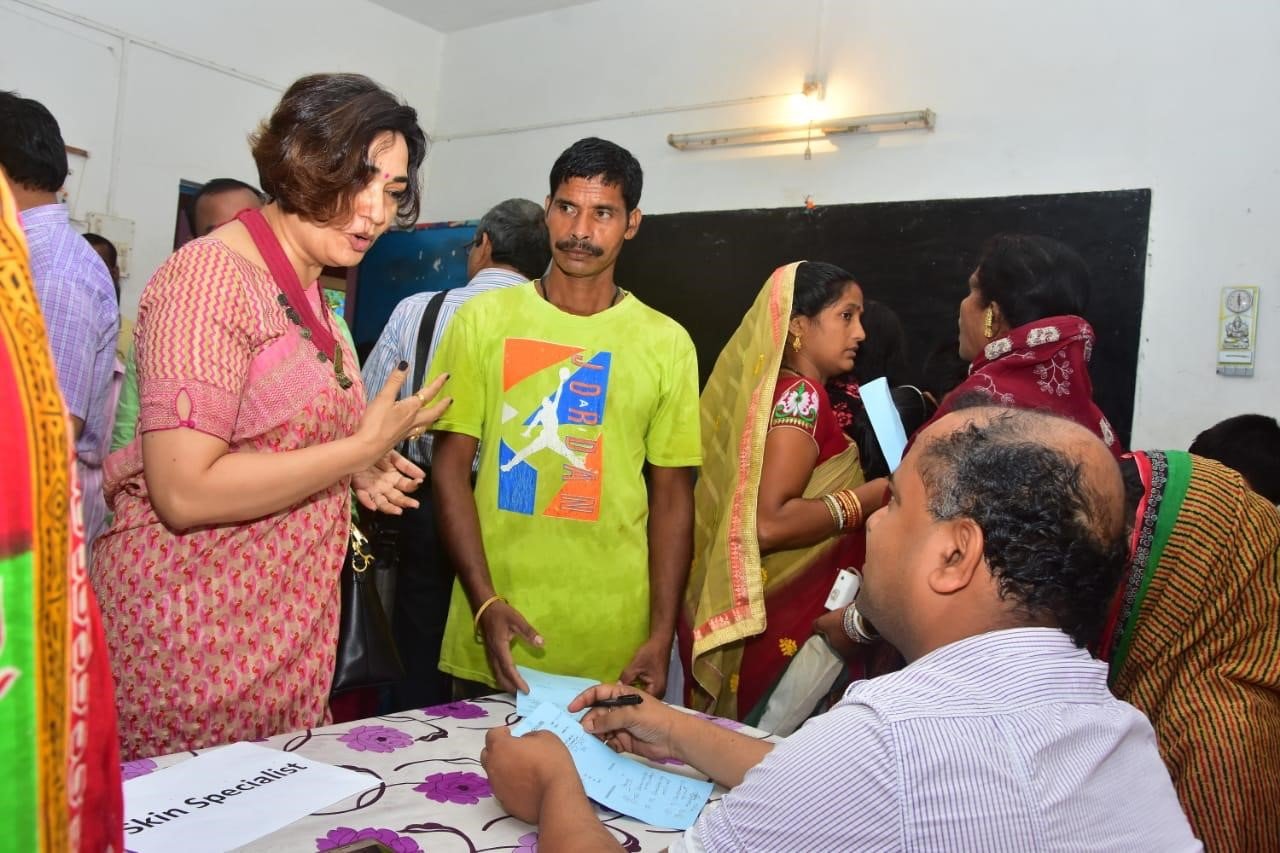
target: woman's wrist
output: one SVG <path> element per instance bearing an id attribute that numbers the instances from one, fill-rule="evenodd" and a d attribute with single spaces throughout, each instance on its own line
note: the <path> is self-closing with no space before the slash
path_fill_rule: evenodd
<path id="1" fill-rule="evenodd" d="M 349 475 L 358 474 L 372 467 L 385 455 L 386 451 L 358 430 L 355 434 L 332 443 L 341 449 L 345 457 L 345 473 Z"/>
<path id="2" fill-rule="evenodd" d="M 888 478 L 880 477 L 858 486 L 855 491 L 861 503 L 864 513 L 864 518 L 883 506 L 885 502 L 885 497 L 888 487 Z"/>

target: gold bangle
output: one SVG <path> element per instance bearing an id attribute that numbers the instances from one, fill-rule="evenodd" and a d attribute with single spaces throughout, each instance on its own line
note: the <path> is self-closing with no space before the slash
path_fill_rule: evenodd
<path id="1" fill-rule="evenodd" d="M 861 502 L 856 493 L 853 489 L 847 489 L 847 493 L 852 503 L 854 519 L 850 524 L 850 528 L 856 528 L 862 525 L 865 518 Z"/>
<path id="2" fill-rule="evenodd" d="M 839 490 L 830 494 L 830 497 L 840 506 L 842 515 L 847 525 L 849 515 L 849 506 Z"/>
<path id="3" fill-rule="evenodd" d="M 484 601 L 477 609 L 474 616 L 473 626 L 475 631 L 479 632 L 479 621 L 486 610 L 493 604 L 498 601 L 508 602 L 503 595 L 495 594 Z"/>
<path id="4" fill-rule="evenodd" d="M 852 489 L 843 489 L 835 494 L 842 504 L 846 516 L 847 528 L 852 529 L 858 528 L 863 520 L 863 513 L 860 500 Z"/>
<path id="5" fill-rule="evenodd" d="M 841 506 L 845 522 L 844 529 L 851 529 L 854 525 L 854 512 L 852 503 L 848 499 L 847 494 L 847 490 L 840 490 L 833 493 L 833 497 Z"/>
<path id="6" fill-rule="evenodd" d="M 830 494 L 823 495 L 821 499 L 827 507 L 835 523 L 837 532 L 843 530 L 845 522 L 845 517 L 841 506 L 837 498 Z"/>

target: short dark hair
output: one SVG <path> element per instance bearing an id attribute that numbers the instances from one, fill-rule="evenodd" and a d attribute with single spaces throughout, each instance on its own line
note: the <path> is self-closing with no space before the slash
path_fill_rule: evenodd
<path id="1" fill-rule="evenodd" d="M 891 307 L 874 300 L 866 300 L 860 320 L 866 337 L 859 345 L 853 373 L 860 385 L 884 376 L 891 387 L 911 382 L 914 377 L 908 377 L 907 345 L 905 332 L 900 319 Z"/>
<path id="2" fill-rule="evenodd" d="M 1119 496 L 1109 502 L 1085 473 L 1082 465 L 1062 451 L 1034 440 L 1056 416 L 1028 410 L 1004 409 L 985 423 L 971 423 L 922 446 L 918 466 L 926 491 L 929 512 L 936 520 L 970 519 L 984 531 L 984 555 L 1003 599 L 1013 599 L 1018 610 L 1033 621 L 1047 620 L 1059 627 L 1082 648 L 1096 638 L 1128 558 Z"/>
<path id="3" fill-rule="evenodd" d="M 68 173 L 68 163 L 65 144 L 57 121 L 47 108 L 37 101 L 20 97 L 16 92 L 0 91 L 0 163 L 11 180 L 26 189 L 56 192 L 65 184 Z"/>
<path id="4" fill-rule="evenodd" d="M 193 196 L 188 212 L 188 222 L 192 233 L 198 237 L 195 219 L 197 206 L 203 198 L 218 195 L 229 192 L 242 190 L 250 192 L 261 201 L 264 194 L 257 188 L 243 181 L 233 178 L 220 177 L 207 180 Z"/>
<path id="5" fill-rule="evenodd" d="M 108 267 L 114 267 L 118 266 L 118 252 L 114 244 L 108 239 L 98 234 L 91 232 L 87 232 L 83 236 L 86 241 L 97 250 L 105 250 L 107 255 L 107 263 Z"/>
<path id="6" fill-rule="evenodd" d="M 562 152 L 551 169 L 549 183 L 552 198 L 564 182 L 573 178 L 600 178 L 605 185 L 620 187 L 627 213 L 638 208 L 643 182 L 643 172 L 637 159 L 626 149 L 610 141 L 594 137 L 579 140 Z"/>
<path id="7" fill-rule="evenodd" d="M 1280 504 L 1280 426 L 1275 418 L 1259 414 L 1243 414 L 1228 418 L 1201 432 L 1190 446 L 1189 453 L 1216 460 L 1241 474 L 1252 489 L 1274 504 Z"/>
<path id="8" fill-rule="evenodd" d="M 105 251 L 107 257 L 103 258 L 107 266 L 113 282 L 117 305 L 119 305 L 121 297 L 121 291 L 118 279 L 118 251 L 114 244 L 108 239 L 98 234 L 91 232 L 87 232 L 82 236 L 95 250 L 100 252 Z"/>
<path id="9" fill-rule="evenodd" d="M 852 274 L 836 265 L 823 262 L 806 261 L 798 263 L 794 278 L 794 293 L 792 303 L 792 316 L 814 317 L 827 307 L 835 303 L 848 285 L 856 282 Z"/>
<path id="10" fill-rule="evenodd" d="M 489 236 L 494 261 L 514 268 L 530 279 L 538 278 L 545 272 L 551 260 L 550 239 L 543 208 L 531 200 L 518 198 L 505 200 L 492 208 L 482 217 L 476 230 L 476 240 L 484 233 Z"/>
<path id="11" fill-rule="evenodd" d="M 263 191 L 285 211 L 320 224 L 345 221 L 350 215 L 354 197 L 365 187 L 376 170 L 368 158 L 370 144 L 383 132 L 399 133 L 408 146 L 409 185 L 398 206 L 397 223 L 409 226 L 416 221 L 420 205 L 419 170 L 427 151 L 427 139 L 417 120 L 417 112 L 362 74 L 317 74 L 301 78 L 290 86 L 271 115 L 249 139 Z"/>
<path id="12" fill-rule="evenodd" d="M 998 234 L 985 244 L 977 272 L 978 289 L 986 305 L 996 301 L 1011 328 L 1047 317 L 1062 315 L 1083 315 L 1089 304 L 1091 284 L 1089 268 L 1081 256 L 1070 246 L 1048 237 L 1016 234 Z"/>

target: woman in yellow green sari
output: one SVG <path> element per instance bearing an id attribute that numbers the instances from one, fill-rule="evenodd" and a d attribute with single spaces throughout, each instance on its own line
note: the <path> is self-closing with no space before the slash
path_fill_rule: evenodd
<path id="1" fill-rule="evenodd" d="M 686 593 L 680 638 L 689 707 L 736 719 L 758 720 L 771 689 L 808 635 L 840 569 L 862 565 L 862 520 L 884 500 L 884 480 L 864 484 L 856 447 L 838 426 L 824 387 L 830 377 L 851 371 L 861 340 L 862 291 L 851 274 L 833 265 L 801 261 L 775 270 L 719 357 L 701 398 L 703 465 L 695 491 L 695 554 Z"/>

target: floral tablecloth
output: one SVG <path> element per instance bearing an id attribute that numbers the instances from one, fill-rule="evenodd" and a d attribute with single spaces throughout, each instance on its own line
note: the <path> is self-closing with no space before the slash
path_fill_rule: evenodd
<path id="1" fill-rule="evenodd" d="M 478 758 L 488 729 L 517 721 L 514 696 L 502 694 L 272 737 L 260 744 L 370 775 L 370 789 L 337 803 L 239 849 L 257 851 L 325 851 L 365 838 L 375 838 L 397 853 L 478 853 L 482 851 L 536 852 L 536 829 L 505 813 L 494 797 Z M 602 822 L 628 851 L 663 850 L 678 832 L 656 828 L 598 807 Z M 126 780 L 182 762 L 199 753 L 188 752 L 125 763 L 123 773 Z M 705 779 L 684 765 L 663 768 Z M 737 722 L 708 718 L 726 727 L 743 728 Z"/>

